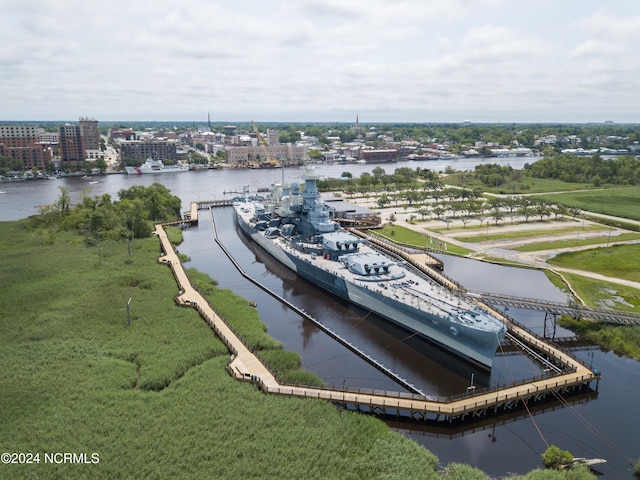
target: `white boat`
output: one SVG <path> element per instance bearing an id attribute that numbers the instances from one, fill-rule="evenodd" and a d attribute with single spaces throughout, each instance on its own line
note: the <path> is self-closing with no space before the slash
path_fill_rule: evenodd
<path id="1" fill-rule="evenodd" d="M 152 158 L 148 158 L 141 166 L 125 166 L 127 174 L 137 174 L 160 173 L 176 173 L 189 171 L 189 165 L 179 162 L 174 165 L 166 165 L 160 160 L 156 160 Z"/>

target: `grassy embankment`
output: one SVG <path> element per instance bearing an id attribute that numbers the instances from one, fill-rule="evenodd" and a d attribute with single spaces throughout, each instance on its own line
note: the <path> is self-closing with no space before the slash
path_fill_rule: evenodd
<path id="1" fill-rule="evenodd" d="M 472 252 L 472 251 L 448 242 L 438 242 L 435 238 L 431 237 L 426 233 L 421 233 L 411 229 L 398 225 L 387 224 L 382 228 L 369 231 L 368 234 L 376 235 L 403 246 L 419 249 L 423 249 L 427 248 L 442 251 L 442 253 L 446 253 L 462 255 L 466 255 Z M 433 238 L 433 243 L 431 242 L 431 238 Z"/>
<path id="2" fill-rule="evenodd" d="M 561 240 L 537 242 L 513 248 L 513 250 L 524 252 L 542 251 L 546 250 L 566 248 L 578 246 L 606 246 L 615 242 L 627 241 L 640 239 L 640 234 L 634 233 L 624 233 L 617 235 L 608 236 L 604 230 L 602 236 L 594 238 L 580 238 L 568 240 Z"/>
<path id="3" fill-rule="evenodd" d="M 580 269 L 597 273 L 611 277 L 640 282 L 640 273 L 636 270 L 640 260 L 640 245 L 617 245 L 609 248 L 563 253 L 548 261 L 552 264 L 574 269 L 578 264 Z M 612 307 L 617 309 L 638 312 L 640 311 L 640 290 L 609 282 L 598 281 L 579 275 L 563 273 L 563 275 L 585 302 L 592 306 L 601 307 Z M 640 360 L 640 326 L 622 326 L 595 324 L 563 318 L 561 324 L 599 344 L 611 349 L 617 353 L 635 358 Z"/>

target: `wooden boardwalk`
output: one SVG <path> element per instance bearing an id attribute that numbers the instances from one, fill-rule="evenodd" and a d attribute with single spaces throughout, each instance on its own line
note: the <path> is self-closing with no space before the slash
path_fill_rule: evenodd
<path id="1" fill-rule="evenodd" d="M 589 388 L 591 382 L 599 379 L 599 374 L 594 372 L 567 354 L 546 343 L 520 327 L 510 324 L 510 331 L 539 350 L 553 357 L 566 373 L 504 388 L 469 394 L 441 401 L 410 393 L 381 391 L 354 391 L 280 384 L 275 376 L 244 343 L 241 339 L 208 302 L 192 285 L 170 242 L 162 225 L 156 225 L 154 234 L 159 238 L 164 255 L 159 258 L 159 262 L 167 264 L 171 269 L 181 291 L 175 301 L 180 305 L 196 308 L 202 317 L 228 347 L 232 354 L 228 369 L 235 378 L 254 382 L 266 393 L 295 396 L 305 398 L 317 398 L 380 415 L 408 416 L 417 420 L 461 420 L 504 411 L 510 411 L 525 402 L 539 402 L 549 396 L 563 395 L 573 390 Z"/>

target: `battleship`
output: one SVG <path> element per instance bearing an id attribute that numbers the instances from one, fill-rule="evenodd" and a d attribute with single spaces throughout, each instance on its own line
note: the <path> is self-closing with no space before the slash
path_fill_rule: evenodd
<path id="1" fill-rule="evenodd" d="M 235 198 L 233 204 L 236 221 L 241 230 L 279 262 L 314 284 L 369 311 L 478 366 L 490 370 L 497 347 L 505 337 L 506 327 L 503 322 L 470 300 L 446 288 L 420 272 L 376 249 L 363 238 L 343 229 L 333 218 L 332 209 L 323 203 L 316 184 L 317 177 L 311 167 L 305 173 L 303 190 L 297 182 L 290 185 L 274 184 L 265 196 L 249 196 L 249 186 L 244 187 L 242 196 Z"/>

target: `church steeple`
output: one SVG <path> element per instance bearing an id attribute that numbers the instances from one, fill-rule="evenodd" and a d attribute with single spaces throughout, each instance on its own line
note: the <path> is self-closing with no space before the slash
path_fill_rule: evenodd
<path id="1" fill-rule="evenodd" d="M 352 131 L 356 132 L 360 132 L 359 118 L 358 114 L 356 117 L 356 121 L 354 126 L 352 127 Z"/>
<path id="2" fill-rule="evenodd" d="M 208 128 L 209 132 L 212 132 L 210 116 L 210 114 L 208 111 Z"/>

